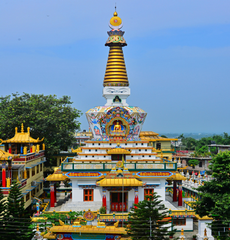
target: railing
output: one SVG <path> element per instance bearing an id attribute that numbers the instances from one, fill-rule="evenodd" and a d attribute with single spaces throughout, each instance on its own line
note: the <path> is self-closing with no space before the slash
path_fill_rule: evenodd
<path id="1" fill-rule="evenodd" d="M 89 171 L 109 171 L 113 168 L 116 167 L 116 163 L 71 163 L 67 161 L 66 163 L 66 161 L 61 164 L 61 171 L 67 172 L 72 171 L 82 171 L 80 172 Z M 130 170 L 128 171 L 153 171 L 151 170 L 157 171 L 155 170 L 164 171 L 176 171 L 177 169 L 177 163 L 125 163 L 124 166 Z"/>
<path id="2" fill-rule="evenodd" d="M 186 216 L 189 217 L 187 216 L 191 217 L 189 216 L 195 217 L 195 213 L 196 214 L 194 210 L 186 210 L 188 209 L 182 210 L 173 210 L 169 209 L 169 215 L 172 216 L 184 216 L 182 217 Z"/>
<path id="3" fill-rule="evenodd" d="M 13 159 L 13 162 L 19 162 L 17 161 L 23 162 L 33 160 L 36 158 L 38 158 L 44 156 L 45 151 L 43 150 L 42 150 L 38 153 L 30 153 L 26 155 L 20 154 L 20 157 L 19 157 L 15 159 Z"/>
<path id="4" fill-rule="evenodd" d="M 111 214 L 98 214 L 97 216 L 99 220 L 100 218 L 100 221 L 119 221 L 117 220 L 122 221 L 128 221 L 128 213 L 113 213 Z"/>

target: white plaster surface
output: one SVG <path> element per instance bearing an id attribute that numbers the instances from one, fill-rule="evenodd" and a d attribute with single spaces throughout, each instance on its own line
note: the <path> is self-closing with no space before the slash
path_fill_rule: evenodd
<path id="1" fill-rule="evenodd" d="M 207 236 L 209 240 L 214 240 L 213 236 L 212 235 L 211 229 L 208 226 L 208 224 L 212 222 L 212 220 L 198 220 L 198 235 L 197 233 L 198 240 L 203 240 L 204 238 L 204 231 L 206 228 L 207 232 Z"/>

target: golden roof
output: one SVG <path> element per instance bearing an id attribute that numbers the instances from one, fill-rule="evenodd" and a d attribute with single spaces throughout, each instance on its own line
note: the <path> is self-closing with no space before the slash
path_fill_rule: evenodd
<path id="1" fill-rule="evenodd" d="M 178 172 L 175 173 L 177 174 L 174 174 L 167 179 L 168 180 L 177 180 L 178 181 L 183 180 L 187 180 L 187 178 L 183 176 Z"/>
<path id="2" fill-rule="evenodd" d="M 114 148 L 112 149 L 107 151 L 108 154 L 128 154 L 126 155 L 130 154 L 130 151 L 127 150 L 123 148 Z"/>
<path id="3" fill-rule="evenodd" d="M 176 141 L 179 139 L 171 138 L 165 138 L 158 135 L 160 134 L 150 131 L 141 131 L 139 137 L 140 135 L 141 140 L 154 141 Z"/>
<path id="4" fill-rule="evenodd" d="M 72 152 L 74 153 L 78 153 L 82 152 L 82 151 L 81 147 L 79 147 L 76 149 L 71 148 Z"/>
<path id="5" fill-rule="evenodd" d="M 16 156 L 7 152 L 4 151 L 0 149 L 0 160 L 10 160 L 18 157 L 16 154 Z"/>
<path id="6" fill-rule="evenodd" d="M 60 173 L 53 173 L 53 174 L 48 176 L 46 179 L 46 181 L 63 181 L 68 179 L 69 178 L 64 175 Z"/>
<path id="7" fill-rule="evenodd" d="M 56 239 L 56 234 L 52 233 L 53 232 L 49 232 L 43 236 L 45 237 L 43 238 L 50 239 Z"/>
<path id="8" fill-rule="evenodd" d="M 126 179 L 122 178 L 112 179 L 107 179 L 105 178 L 97 182 L 98 185 L 104 187 L 110 187 L 114 186 L 119 187 L 125 186 L 123 187 L 132 186 L 143 186 L 143 182 L 140 181 L 136 179 Z"/>
<path id="9" fill-rule="evenodd" d="M 2 140 L 3 143 L 37 143 L 42 142 L 44 138 L 43 137 L 40 141 L 39 138 L 35 139 L 31 137 L 30 136 L 30 129 L 28 126 L 27 131 L 28 132 L 24 132 L 24 127 L 22 122 L 21 127 L 21 133 L 18 132 L 18 128 L 16 126 L 15 131 L 15 136 L 13 138 L 6 140 Z"/>
<path id="10" fill-rule="evenodd" d="M 73 225 L 64 225 L 62 226 L 54 226 L 50 228 L 50 231 L 54 233 L 61 232 L 69 232 L 80 233 L 78 232 L 85 233 L 102 233 L 119 234 L 126 234 L 125 228 L 112 226 L 107 226 L 104 228 L 99 228 L 96 226 L 89 227 L 87 226 L 82 225 L 81 227 L 73 227 Z M 47 235 L 43 236 L 46 237 L 46 236 Z"/>
<path id="11" fill-rule="evenodd" d="M 141 131 L 139 136 L 141 137 L 152 136 L 158 136 L 159 134 L 152 131 Z"/>

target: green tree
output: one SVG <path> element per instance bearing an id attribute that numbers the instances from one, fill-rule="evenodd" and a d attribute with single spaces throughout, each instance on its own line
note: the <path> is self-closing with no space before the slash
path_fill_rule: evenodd
<path id="1" fill-rule="evenodd" d="M 2 192 L 1 187 L 0 190 L 0 232 L 2 232 L 5 226 L 5 224 L 4 223 L 6 219 L 5 220 L 6 216 L 6 210 L 7 206 L 6 204 L 6 200 Z M 5 236 L 3 235 L 3 239 L 6 239 L 4 238 Z"/>
<path id="2" fill-rule="evenodd" d="M 199 160 L 195 159 L 192 159 L 188 161 L 188 165 L 194 167 L 199 164 Z"/>
<path id="3" fill-rule="evenodd" d="M 162 203 L 161 204 L 162 200 L 158 200 L 160 196 L 153 192 L 153 195 L 149 195 L 145 200 L 141 201 L 137 204 L 133 204 L 138 208 L 133 207 L 129 214 L 129 223 L 126 228 L 128 236 L 129 236 L 134 240 L 150 240 L 148 239 L 155 240 L 153 239 L 164 240 L 169 239 L 169 236 L 173 236 L 176 230 L 171 230 L 171 226 L 169 224 L 171 220 L 168 216 L 168 211 Z"/>
<path id="4" fill-rule="evenodd" d="M 1 233 L 3 237 L 6 237 L 6 239 L 16 240 L 20 240 L 22 239 L 27 240 L 31 240 L 34 234 L 30 228 L 31 220 L 29 216 L 27 214 L 24 208 L 24 198 L 19 188 L 19 184 L 15 181 L 13 181 L 7 201 L 6 216 L 5 221 L 5 225 Z"/>
<path id="5" fill-rule="evenodd" d="M 44 142 L 46 145 L 46 153 L 49 157 L 61 150 L 65 150 L 75 142 L 74 134 L 80 127 L 80 123 L 76 120 L 81 114 L 81 112 L 71 106 L 72 102 L 70 101 L 70 97 L 66 96 L 59 98 L 55 95 L 31 94 L 24 93 L 22 96 L 16 93 L 5 97 L 0 97 L 0 113 L 1 111 L 0 120 L 1 123 L 0 128 L 0 138 L 5 139 L 14 137 L 15 126 L 20 129 L 21 123 L 24 123 L 24 127 L 31 127 L 31 136 L 34 138 L 44 138 Z"/>
<path id="6" fill-rule="evenodd" d="M 194 207 L 196 211 L 196 213 L 202 217 L 206 215 L 213 218 L 214 220 L 211 225 L 212 232 L 214 237 L 221 240 L 225 240 L 230 239 L 229 235 L 230 213 L 230 151 L 226 151 L 218 154 L 210 161 L 211 165 L 209 165 L 210 173 L 214 179 L 210 181 L 204 182 L 204 185 L 199 187 L 198 189 L 200 197 L 198 201 L 194 203 Z"/>

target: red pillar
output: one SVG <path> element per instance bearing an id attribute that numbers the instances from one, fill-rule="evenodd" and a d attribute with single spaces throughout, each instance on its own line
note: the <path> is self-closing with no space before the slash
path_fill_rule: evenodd
<path id="1" fill-rule="evenodd" d="M 138 204 L 139 200 L 138 196 L 138 192 L 137 195 L 135 193 L 134 204 Z M 134 207 L 137 208 L 137 206 Z"/>
<path id="2" fill-rule="evenodd" d="M 57 198 L 56 189 L 56 183 L 54 183 L 54 198 L 55 204 L 57 202 Z"/>
<path id="3" fill-rule="evenodd" d="M 2 166 L 2 187 L 6 187 L 6 163 L 7 162 L 3 161 Z"/>
<path id="4" fill-rule="evenodd" d="M 9 152 L 11 155 L 12 152 L 11 145 L 9 145 Z"/>
<path id="5" fill-rule="evenodd" d="M 178 206 L 182 206 L 182 183 L 179 184 L 179 188 L 178 201 Z"/>
<path id="6" fill-rule="evenodd" d="M 106 210 L 106 190 L 103 190 L 103 195 L 102 202 L 102 206 L 105 207 Z"/>
<path id="7" fill-rule="evenodd" d="M 54 186 L 52 183 L 50 186 L 50 207 L 54 207 L 55 205 L 55 193 Z"/>
<path id="8" fill-rule="evenodd" d="M 177 200 L 177 185 L 175 179 L 173 182 L 173 202 L 176 202 Z"/>

